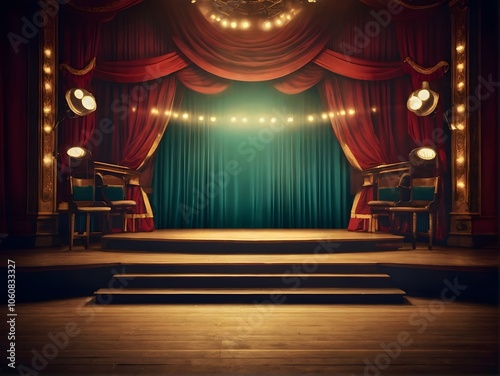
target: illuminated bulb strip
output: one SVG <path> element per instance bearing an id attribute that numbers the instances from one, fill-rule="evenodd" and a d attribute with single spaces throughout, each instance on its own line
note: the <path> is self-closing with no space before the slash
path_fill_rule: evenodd
<path id="1" fill-rule="evenodd" d="M 269 20 L 262 21 L 259 25 L 255 25 L 247 19 L 229 19 L 219 15 L 212 13 L 207 16 L 210 21 L 218 23 L 221 27 L 226 29 L 229 28 L 243 30 L 248 30 L 256 26 L 260 27 L 262 30 L 269 31 L 275 27 L 279 28 L 284 26 L 290 22 L 294 18 L 297 13 L 293 8 L 290 12 L 283 13 Z"/>
<path id="2" fill-rule="evenodd" d="M 229 117 L 221 116 L 208 116 L 196 114 L 194 115 L 187 112 L 173 112 L 170 110 L 164 110 L 156 108 L 150 108 L 150 113 L 155 116 L 162 114 L 166 116 L 172 116 L 173 119 L 180 118 L 187 121 L 190 119 L 196 119 L 199 121 L 209 120 L 210 122 L 214 122 L 218 119 L 227 119 L 232 123 L 251 123 L 254 121 L 262 124 L 267 123 L 275 123 L 279 120 L 275 117 L 267 115 L 256 117 L 248 117 L 244 116 L 240 117 L 234 116 Z M 352 108 L 351 108 L 347 110 L 339 110 L 337 113 L 332 111 L 306 115 L 305 117 L 300 117 L 302 120 L 310 123 L 315 122 L 323 122 L 336 117 L 354 116 L 359 112 Z M 296 121 L 300 118 L 296 116 L 289 116 L 282 121 L 290 123 Z M 374 107 L 369 108 L 371 109 L 361 112 L 369 112 L 374 113 L 378 110 Z M 465 111 L 465 106 L 459 106 L 456 112 L 461 112 Z M 46 107 L 42 110 L 47 114 L 52 111 L 50 107 Z M 463 129 L 463 123 L 458 123 L 454 128 Z M 137 112 L 137 107 L 129 107 L 132 112 Z"/>

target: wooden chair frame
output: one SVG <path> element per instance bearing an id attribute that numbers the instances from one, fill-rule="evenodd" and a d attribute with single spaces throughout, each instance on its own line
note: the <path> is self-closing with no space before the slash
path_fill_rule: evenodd
<path id="1" fill-rule="evenodd" d="M 427 233 L 428 239 L 429 237 L 428 249 L 432 249 L 433 243 L 435 225 L 434 224 L 435 214 L 437 210 L 437 199 L 439 183 L 439 177 L 430 177 L 428 178 L 413 178 L 411 184 L 411 198 L 409 202 L 405 204 L 389 208 L 390 212 L 397 213 L 411 213 L 412 245 L 413 249 L 416 249 L 417 227 L 417 213 L 428 213 L 429 224 Z M 426 188 L 433 188 L 432 197 L 421 197 L 421 191 Z"/>
<path id="2" fill-rule="evenodd" d="M 99 213 L 107 215 L 111 210 L 104 202 L 95 200 L 95 178 L 78 178 L 70 176 L 69 179 L 69 187 L 70 191 L 68 204 L 69 224 L 69 250 L 73 249 L 75 234 L 75 220 L 77 214 L 85 214 L 85 231 L 82 235 L 79 232 L 77 236 L 85 239 L 85 250 L 89 247 L 90 242 L 91 224 L 91 214 Z M 76 191 L 80 188 L 85 191 L 78 193 Z"/>
<path id="3" fill-rule="evenodd" d="M 110 232 L 112 229 L 112 220 L 113 216 L 118 216 L 121 218 L 122 226 L 122 231 L 127 232 L 127 214 L 132 214 L 133 222 L 132 231 L 135 232 L 135 220 L 133 210 L 137 205 L 136 201 L 132 200 L 128 200 L 125 198 L 126 190 L 126 180 L 122 177 L 109 174 L 97 174 L 102 183 L 101 190 L 103 200 L 111 209 L 108 219 L 108 227 Z M 114 188 L 121 190 L 121 197 L 112 197 L 110 190 Z"/>
<path id="4" fill-rule="evenodd" d="M 370 229 L 371 233 L 378 230 L 378 219 L 381 215 L 389 218 L 391 229 L 393 232 L 394 214 L 388 209 L 391 207 L 398 206 L 405 202 L 405 196 L 409 196 L 409 184 L 404 186 L 403 181 L 407 176 L 409 181 L 409 175 L 407 172 L 396 174 L 392 172 L 388 173 L 382 173 L 378 175 L 375 187 L 376 191 L 376 199 L 368 202 L 373 219 L 373 223 Z M 387 191 L 389 197 L 382 197 L 382 191 Z"/>

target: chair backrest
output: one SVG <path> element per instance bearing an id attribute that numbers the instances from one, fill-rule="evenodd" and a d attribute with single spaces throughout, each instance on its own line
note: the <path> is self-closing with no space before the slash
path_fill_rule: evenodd
<path id="1" fill-rule="evenodd" d="M 404 181 L 406 176 L 410 176 L 406 173 L 402 174 L 386 173 L 388 174 L 380 174 L 378 180 L 378 186 L 377 199 L 381 201 L 392 201 L 397 202 L 405 199 L 402 195 L 401 186 L 405 185 Z"/>
<path id="2" fill-rule="evenodd" d="M 105 200 L 112 201 L 117 201 L 125 199 L 126 185 L 124 178 L 112 175 L 101 175 L 102 183 L 103 185 L 102 190 L 102 194 Z"/>
<path id="3" fill-rule="evenodd" d="M 95 201 L 95 185 L 94 178 L 77 178 L 70 175 L 70 194 L 73 201 Z"/>
<path id="4" fill-rule="evenodd" d="M 438 187 L 439 177 L 429 177 L 427 178 L 413 178 L 411 184 L 411 198 L 412 204 L 425 206 L 435 201 L 438 193 Z"/>

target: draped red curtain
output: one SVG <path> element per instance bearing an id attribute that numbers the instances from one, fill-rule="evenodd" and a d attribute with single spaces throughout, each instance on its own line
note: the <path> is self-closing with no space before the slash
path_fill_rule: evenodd
<path id="1" fill-rule="evenodd" d="M 67 7 L 60 7 L 60 29 L 65 31 L 59 34 L 59 54 L 61 78 L 60 89 L 60 102 L 64 108 L 64 95 L 68 89 L 75 87 L 85 88 L 92 92 L 91 82 L 94 71 L 95 59 L 99 45 L 101 27 L 102 23 L 112 20 L 119 12 L 142 2 L 144 0 L 71 0 Z M 59 131 L 59 149 L 62 154 L 68 146 L 81 145 L 86 145 L 93 133 L 95 126 L 95 113 L 88 116 L 64 119 L 64 124 Z"/>
<path id="2" fill-rule="evenodd" d="M 318 86 L 324 104 L 330 113 L 330 119 L 335 133 L 348 159 L 356 169 L 363 170 L 380 165 L 399 162 L 407 160 L 408 153 L 414 145 L 406 130 L 406 98 L 411 88 L 410 82 L 405 73 L 407 64 L 399 56 L 394 24 L 390 22 L 386 24 L 375 23 L 371 9 L 359 3 L 353 15 L 338 32 L 337 38 L 333 38 L 323 52 L 313 61 L 330 72 Z M 353 204 L 348 230 L 367 230 L 370 213 L 368 202 L 373 199 L 373 186 L 365 185 L 357 192 Z M 377 25 L 370 29 L 366 30 L 366 25 Z"/>
<path id="3" fill-rule="evenodd" d="M 305 9 L 299 12 L 300 22 L 293 20 L 284 27 L 276 29 L 271 32 L 259 29 L 243 31 L 239 30 L 223 29 L 213 24 L 194 6 L 179 6 L 170 2 L 167 7 L 174 43 L 181 52 L 192 62 L 204 70 L 215 75 L 228 79 L 244 81 L 260 81 L 269 80 L 285 76 L 308 64 L 325 46 L 330 36 L 331 27 L 326 14 Z"/>
<path id="4" fill-rule="evenodd" d="M 449 80 L 443 79 L 449 66 L 443 63 L 451 59 L 449 48 L 451 41 L 448 33 L 442 33 L 443 26 L 450 28 L 449 23 L 443 24 L 443 20 L 449 20 L 447 4 L 436 7 L 435 11 L 422 20 L 413 19 L 396 22 L 396 26 L 400 56 L 408 56 L 421 65 L 435 68 L 424 70 L 412 69 L 408 65 L 407 70 L 411 78 L 413 90 L 421 88 L 423 80 L 430 82 L 430 88 L 441 95 L 440 101 L 434 115 L 423 117 L 419 117 L 408 111 L 407 115 L 408 133 L 419 146 L 430 146 L 436 150 L 438 162 L 436 174 L 441 177 L 436 232 L 437 239 L 444 239 L 448 234 L 447 205 L 444 194 L 445 190 L 445 178 L 447 170 L 447 142 L 450 136 L 443 120 L 443 113 L 447 110 L 442 103 L 450 103 L 444 95 L 448 91 L 444 89 L 450 85 Z"/>
<path id="5" fill-rule="evenodd" d="M 406 127 L 403 95 L 405 85 L 401 85 L 400 79 L 379 83 L 351 80 L 341 76 L 331 75 L 324 79 L 319 88 L 323 102 L 330 112 L 330 118 L 335 133 L 348 159 L 354 167 L 361 170 L 380 165 L 405 161 L 414 144 L 405 131 Z M 373 197 L 373 191 L 371 186 L 364 186 L 355 200 L 348 229 L 353 230 L 364 230 L 368 228 L 365 222 L 369 217 L 370 211 L 367 204 Z M 391 107 L 386 104 L 392 102 Z"/>
<path id="6" fill-rule="evenodd" d="M 61 29 L 66 31 L 60 35 L 59 41 L 60 47 L 59 51 L 60 61 L 60 96 L 61 118 L 66 110 L 64 95 L 68 89 L 76 87 L 83 88 L 93 92 L 91 84 L 95 59 L 99 38 L 100 22 L 65 7 L 60 11 L 65 12 L 61 18 Z M 63 119 L 59 128 L 59 152 L 62 157 L 61 163 L 65 166 L 65 153 L 68 147 L 76 145 L 86 145 L 95 128 L 95 114 L 92 113 L 84 117 L 67 117 Z"/>

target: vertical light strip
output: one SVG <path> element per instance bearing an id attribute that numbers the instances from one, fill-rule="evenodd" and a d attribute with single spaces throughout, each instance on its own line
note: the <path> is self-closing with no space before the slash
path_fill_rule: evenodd
<path id="1" fill-rule="evenodd" d="M 39 135 L 40 145 L 39 170 L 39 188 L 38 213 L 55 213 L 57 208 L 56 205 L 56 189 L 57 167 L 56 150 L 55 152 L 57 132 L 54 128 L 57 116 L 56 77 L 57 73 L 56 58 L 57 24 L 57 15 L 47 13 L 45 9 L 50 9 L 49 5 L 46 4 L 49 8 L 42 6 L 40 11 L 44 16 L 45 23 L 42 29 L 40 45 L 40 83 L 39 87 L 40 99 Z M 49 0 L 42 0 L 41 3 L 47 3 Z"/>
<path id="2" fill-rule="evenodd" d="M 453 170 L 453 212 L 469 212 L 468 194 L 469 190 L 468 165 L 469 159 L 468 155 L 469 151 L 469 128 L 467 95 L 468 89 L 468 45 L 467 34 L 468 30 L 467 26 L 468 10 L 464 1 L 458 1 L 452 7 L 453 18 L 452 47 L 452 101 L 453 105 L 452 118 L 452 145 L 454 153 L 452 162 Z"/>

